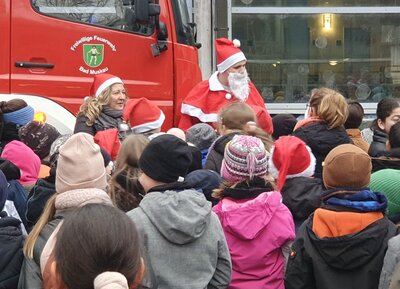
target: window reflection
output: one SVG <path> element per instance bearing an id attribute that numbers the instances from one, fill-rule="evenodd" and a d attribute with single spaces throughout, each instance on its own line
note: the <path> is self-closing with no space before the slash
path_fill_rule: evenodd
<path id="1" fill-rule="evenodd" d="M 365 102 L 376 102 L 385 97 L 400 97 L 400 26 L 398 22 L 398 14 L 329 14 L 331 29 L 325 27 L 325 14 L 232 14 L 232 37 L 240 39 L 242 44 L 242 49 L 248 59 L 247 68 L 253 81 L 262 94 L 266 102 L 307 102 L 307 92 L 316 87 L 324 86 L 339 90 L 345 97 Z M 370 5 L 387 3 L 390 1 L 352 1 L 357 3 Z M 256 5 L 256 0 L 250 5 Z M 242 1 L 232 1 L 237 3 Z"/>

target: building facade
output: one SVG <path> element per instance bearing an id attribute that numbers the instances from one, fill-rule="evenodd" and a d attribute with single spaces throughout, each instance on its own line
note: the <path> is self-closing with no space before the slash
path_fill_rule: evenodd
<path id="1" fill-rule="evenodd" d="M 328 1 L 308 0 L 212 0 L 210 4 L 205 1 L 201 5 L 211 7 L 211 36 L 206 36 L 208 32 L 202 30 L 201 24 L 209 25 L 201 15 L 204 8 L 196 9 L 196 0 L 194 4 L 195 19 L 199 26 L 200 41 L 208 41 L 210 50 L 201 52 L 202 68 L 211 74 L 215 67 L 215 56 L 206 56 L 207 52 L 213 54 L 212 41 L 218 37 L 226 37 L 240 40 L 242 49 L 248 59 L 247 67 L 250 77 L 263 96 L 268 108 L 276 113 L 283 112 L 304 113 L 304 105 L 311 90 L 322 86 L 332 88 L 341 92 L 346 98 L 355 99 L 363 103 L 367 113 L 374 113 L 378 101 L 386 97 L 400 97 L 400 0 L 332 0 Z"/>

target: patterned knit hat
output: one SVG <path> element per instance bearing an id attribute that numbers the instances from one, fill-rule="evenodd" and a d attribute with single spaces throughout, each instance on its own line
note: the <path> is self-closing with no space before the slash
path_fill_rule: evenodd
<path id="1" fill-rule="evenodd" d="M 246 60 L 244 53 L 240 49 L 240 41 L 236 39 L 232 41 L 225 38 L 218 38 L 215 42 L 216 51 L 217 55 L 217 67 L 219 72 L 222 73 L 235 64 L 241 61 Z"/>
<path id="2" fill-rule="evenodd" d="M 267 158 L 268 154 L 263 143 L 259 138 L 245 135 L 235 135 L 231 141 L 226 145 L 223 159 L 221 167 L 221 175 L 223 179 L 229 182 L 239 182 L 247 179 L 251 179 L 255 176 L 264 176 L 267 172 Z"/>
<path id="3" fill-rule="evenodd" d="M 191 143 L 201 150 L 209 149 L 211 145 L 215 140 L 217 137 L 216 133 L 212 126 L 209 125 L 205 123 L 198 123 L 189 128 L 186 132 L 186 142 Z"/>
<path id="4" fill-rule="evenodd" d="M 42 160 L 49 155 L 51 146 L 54 141 L 61 135 L 56 128 L 48 123 L 44 123 L 36 121 L 32 121 L 20 128 L 19 132 L 19 136 L 22 142 L 31 148 L 39 157 Z"/>
<path id="5" fill-rule="evenodd" d="M 269 172 L 277 181 L 278 190 L 281 191 L 287 178 L 292 178 L 300 176 L 309 177 L 313 176 L 316 164 L 316 160 L 309 147 L 300 139 L 294 136 L 282 136 L 274 143 L 274 147 L 271 151 L 271 156 L 269 160 Z"/>
<path id="6" fill-rule="evenodd" d="M 123 82 L 120 78 L 110 74 L 99 74 L 94 76 L 94 78 L 90 93 L 91 95 L 95 97 L 99 97 L 102 92 L 107 88 L 114 84 L 119 83 L 123 84 Z"/>
<path id="7" fill-rule="evenodd" d="M 400 170 L 394 169 L 384 169 L 376 172 L 371 175 L 371 180 L 369 186 L 371 190 L 375 192 L 379 192 L 383 193 L 386 197 L 388 201 L 388 215 L 389 219 L 400 216 L 400 196 L 399 192 L 400 184 Z"/>

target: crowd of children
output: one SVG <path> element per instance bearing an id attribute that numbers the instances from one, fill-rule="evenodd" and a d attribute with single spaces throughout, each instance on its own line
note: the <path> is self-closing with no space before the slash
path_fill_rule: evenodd
<path id="1" fill-rule="evenodd" d="M 0 288 L 200 288 L 297 288 L 383 288 L 397 288 L 400 278 L 400 241 L 396 224 L 400 221 L 400 102 L 395 99 L 384 99 L 378 104 L 376 121 L 372 124 L 373 140 L 371 144 L 362 138 L 360 127 L 364 113 L 360 102 L 346 100 L 340 93 L 327 88 L 312 90 L 305 118 L 299 121 L 291 115 L 278 115 L 273 118 L 274 132 L 271 136 L 257 125 L 257 111 L 243 102 L 232 102 L 220 110 L 214 127 L 205 123 L 197 123 L 185 131 L 175 128 L 161 132 L 165 116 L 155 104 L 144 98 L 129 100 L 121 78 L 106 74 L 95 78 L 92 89 L 92 97 L 86 99 L 79 114 L 74 134 L 62 135 L 51 125 L 33 121 L 33 111 L 27 103 L 17 99 L 0 103 L 1 130 L 0 135 Z"/>

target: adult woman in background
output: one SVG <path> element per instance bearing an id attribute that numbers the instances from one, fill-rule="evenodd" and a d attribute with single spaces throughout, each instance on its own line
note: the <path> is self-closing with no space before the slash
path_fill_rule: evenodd
<path id="1" fill-rule="evenodd" d="M 378 157 L 384 155 L 386 150 L 386 143 L 390 129 L 396 122 L 400 121 L 400 104 L 398 100 L 391 98 L 386 98 L 381 100 L 378 104 L 376 112 L 376 119 L 372 122 L 371 127 L 373 131 L 373 140 L 370 146 L 368 153 L 371 157 Z"/>
<path id="2" fill-rule="evenodd" d="M 301 139 L 311 148 L 312 152 L 316 158 L 316 166 L 314 176 L 322 179 L 322 163 L 329 152 L 335 147 L 341 144 L 351 143 L 351 141 L 347 134 L 343 125 L 344 125 L 348 115 L 348 106 L 344 97 L 338 92 L 328 88 L 319 88 L 311 91 L 311 95 L 305 119 L 297 123 L 294 129 L 293 135 Z"/>
<path id="3" fill-rule="evenodd" d="M 85 132 L 94 136 L 96 132 L 112 128 L 119 128 L 123 121 L 122 117 L 124 108 L 128 98 L 123 82 L 119 77 L 109 74 L 101 74 L 95 76 L 91 90 L 91 97 L 86 98 L 77 117 L 74 133 L 81 132 Z"/>

